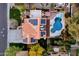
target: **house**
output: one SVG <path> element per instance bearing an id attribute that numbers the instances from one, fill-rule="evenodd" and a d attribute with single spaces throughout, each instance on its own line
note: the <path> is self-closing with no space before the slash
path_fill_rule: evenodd
<path id="1" fill-rule="evenodd" d="M 38 41 L 38 39 L 43 38 L 47 38 L 47 35 L 49 34 L 46 34 L 50 32 L 48 30 L 50 29 L 46 27 L 48 27 L 47 20 L 49 19 L 43 18 L 42 19 L 41 10 L 31 10 L 30 17 L 32 13 L 32 17 L 28 18 L 24 18 L 24 22 L 22 24 L 22 28 L 23 40 L 28 42 L 26 43 L 28 44 L 37 43 Z"/>

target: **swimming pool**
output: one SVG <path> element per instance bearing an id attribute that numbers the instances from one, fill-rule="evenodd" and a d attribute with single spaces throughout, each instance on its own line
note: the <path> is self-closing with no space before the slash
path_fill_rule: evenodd
<path id="1" fill-rule="evenodd" d="M 53 33 L 56 31 L 61 30 L 62 26 L 61 20 L 63 20 L 59 17 L 56 17 L 55 19 L 55 23 L 54 23 L 52 28 L 51 31 Z"/>
<path id="2" fill-rule="evenodd" d="M 50 28 L 50 36 L 56 36 L 60 35 L 63 28 L 64 28 L 64 22 L 63 21 L 64 15 L 65 14 L 60 12 L 57 14 L 56 15 L 52 20 L 51 18 L 50 25 L 51 25 Z"/>

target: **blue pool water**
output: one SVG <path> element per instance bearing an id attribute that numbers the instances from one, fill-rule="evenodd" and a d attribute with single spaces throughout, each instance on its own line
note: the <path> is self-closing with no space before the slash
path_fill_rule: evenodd
<path id="1" fill-rule="evenodd" d="M 53 25 L 51 29 L 52 34 L 53 33 L 62 29 L 62 23 L 61 23 L 63 16 L 63 14 L 59 13 L 61 14 L 57 14 L 57 18 L 56 16 L 54 20 L 55 22 L 56 23 L 52 24 Z"/>

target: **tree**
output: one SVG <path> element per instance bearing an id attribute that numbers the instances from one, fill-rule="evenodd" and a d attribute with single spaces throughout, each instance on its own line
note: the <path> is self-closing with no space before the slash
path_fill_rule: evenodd
<path id="1" fill-rule="evenodd" d="M 78 7 L 79 4 L 72 4 L 73 8 L 72 6 L 73 12 L 72 10 L 73 15 L 69 18 L 66 19 L 66 24 L 68 24 L 68 31 L 71 36 L 78 41 L 79 41 L 79 5 Z"/>
<path id="2" fill-rule="evenodd" d="M 11 8 L 10 9 L 10 19 L 14 19 L 17 20 L 19 26 L 21 24 L 21 20 L 20 15 L 21 17 L 20 10 L 14 7 L 13 7 Z"/>
<path id="3" fill-rule="evenodd" d="M 17 10 L 18 8 L 21 13 L 25 11 L 27 9 L 27 5 L 23 3 L 17 3 L 15 4 L 17 8 Z"/>
<path id="4" fill-rule="evenodd" d="M 79 15 L 75 15 L 70 18 L 66 20 L 68 21 L 66 22 L 68 25 L 68 31 L 71 36 L 78 41 L 79 41 L 79 24 L 78 23 L 79 19 Z"/>

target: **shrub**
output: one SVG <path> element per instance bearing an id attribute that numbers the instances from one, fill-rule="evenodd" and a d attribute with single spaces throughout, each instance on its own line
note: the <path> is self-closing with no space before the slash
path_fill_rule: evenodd
<path id="1" fill-rule="evenodd" d="M 17 47 L 13 46 L 8 48 L 5 50 L 5 55 L 8 56 L 16 56 L 16 53 L 22 50 L 22 48 Z"/>
<path id="2" fill-rule="evenodd" d="M 45 50 L 38 44 L 35 44 L 37 45 L 33 45 L 30 49 L 29 52 L 29 56 L 41 56 L 43 51 Z"/>
<path id="3" fill-rule="evenodd" d="M 74 39 L 69 39 L 69 43 L 72 44 L 76 44 L 76 40 Z"/>
<path id="4" fill-rule="evenodd" d="M 31 51 L 30 49 L 29 54 L 29 56 L 36 56 L 36 52 L 35 51 Z"/>
<path id="5" fill-rule="evenodd" d="M 62 39 L 57 37 L 58 38 L 50 38 L 50 44 L 54 46 L 62 46 L 63 44 L 63 40 Z"/>

